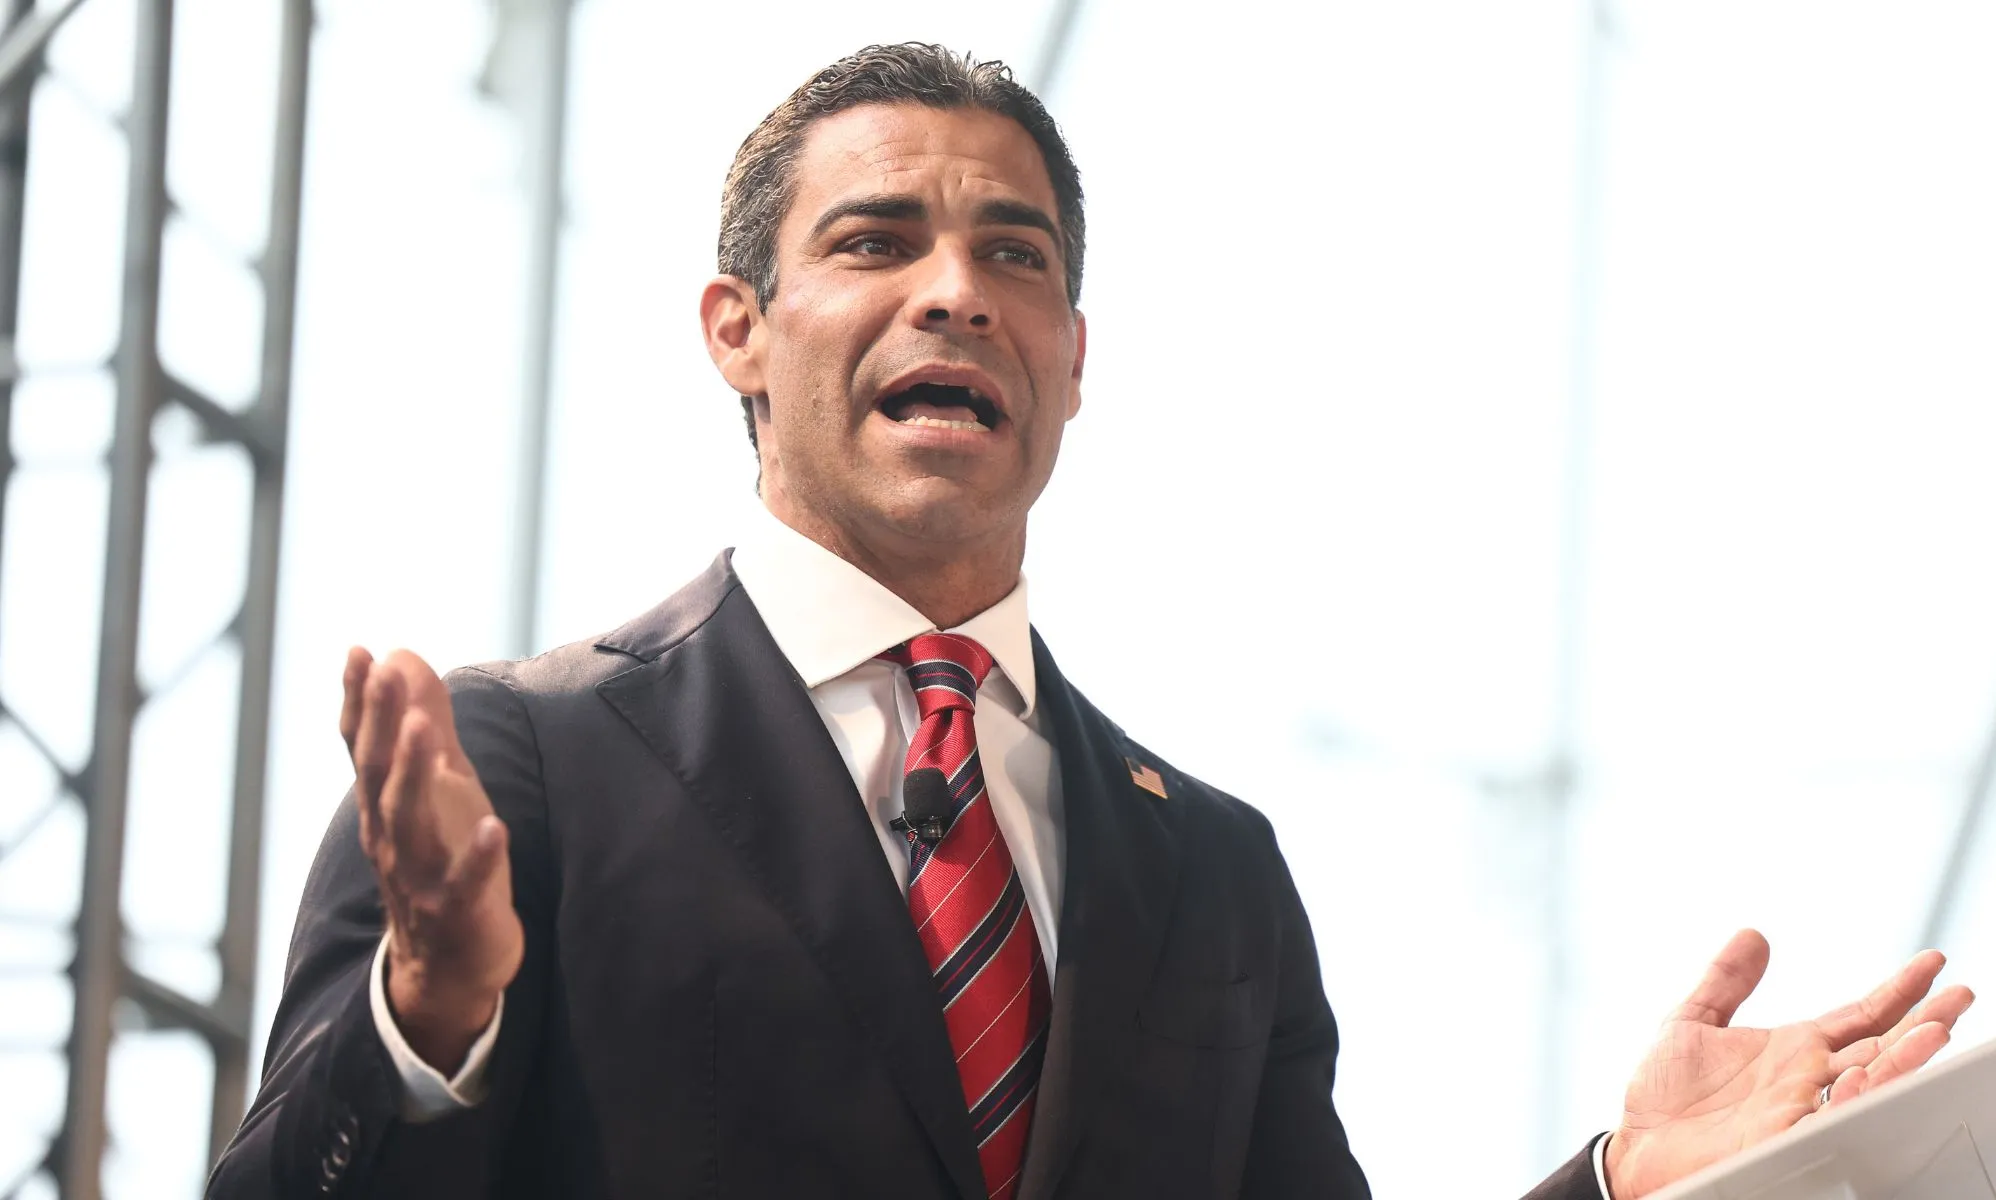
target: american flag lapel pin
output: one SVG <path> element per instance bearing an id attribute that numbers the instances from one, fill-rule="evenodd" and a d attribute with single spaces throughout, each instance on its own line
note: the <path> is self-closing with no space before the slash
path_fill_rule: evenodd
<path id="1" fill-rule="evenodd" d="M 1159 798 L 1168 798 L 1168 794 L 1164 781 L 1156 769 L 1126 757 L 1125 762 L 1129 769 L 1132 780 L 1137 786 Z"/>

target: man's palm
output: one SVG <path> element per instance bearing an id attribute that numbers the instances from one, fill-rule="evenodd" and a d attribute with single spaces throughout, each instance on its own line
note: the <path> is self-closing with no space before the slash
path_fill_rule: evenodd
<path id="1" fill-rule="evenodd" d="M 376 871 L 389 931 L 389 999 L 418 1053 L 441 1068 L 461 1057 L 476 1031 L 486 1023 L 497 998 L 518 971 L 524 948 L 523 928 L 513 907 L 506 832 L 456 735 L 449 692 L 431 668 L 416 655 L 400 650 L 379 664 L 359 647 L 349 653 L 341 727 L 355 766 L 362 844 Z"/>
<path id="2" fill-rule="evenodd" d="M 1737 934 L 1714 961 L 1697 989 L 1671 1016 L 1626 1091 L 1624 1120 L 1607 1149 L 1608 1178 L 1615 1200 L 1633 1200 L 1786 1129 L 1815 1112 L 1820 1089 L 1832 1084 L 1828 1103 L 1837 1105 L 1921 1066 L 1946 1044 L 1953 1024 L 1974 998 L 1966 988 L 1952 987 L 1926 997 L 1945 960 L 1937 951 L 1923 952 L 1865 998 L 1816 1019 L 1769 1029 L 1731 1027 L 1734 1013 L 1764 975 L 1769 955 L 1766 940 L 1750 929 Z"/>

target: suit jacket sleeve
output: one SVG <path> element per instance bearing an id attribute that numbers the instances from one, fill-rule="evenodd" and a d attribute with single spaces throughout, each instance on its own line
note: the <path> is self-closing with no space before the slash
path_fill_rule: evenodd
<path id="1" fill-rule="evenodd" d="M 1607 1200 L 1597 1177 L 1593 1159 L 1593 1141 L 1589 1145 L 1526 1195 L 1522 1200 Z"/>
<path id="2" fill-rule="evenodd" d="M 398 1120 L 401 1082 L 373 1023 L 369 997 L 369 967 L 385 925 L 372 866 L 359 846 L 357 802 L 350 791 L 333 818 L 306 883 L 265 1062 L 262 1085 L 242 1125 L 210 1176 L 208 1195 L 219 1200 L 264 1200 L 271 1197 L 484 1195 L 491 1192 L 533 1065 L 545 1001 L 552 885 L 538 749 L 524 703 L 503 680 L 482 670 L 466 669 L 447 676 L 459 736 L 498 814 L 508 824 L 514 901 L 525 928 L 525 960 L 505 999 L 506 1014 L 489 1064 L 490 1090 L 483 1104 L 435 1121 L 409 1125 Z"/>
<path id="3" fill-rule="evenodd" d="M 1297 1197 L 1334 1197 L 1338 1200 L 1366 1200 L 1370 1189 L 1352 1152 L 1332 1098 L 1339 1035 L 1324 989 L 1311 929 L 1292 879 L 1274 843 L 1272 830 L 1268 832 L 1269 876 L 1275 882 L 1280 919 L 1277 1000 L 1247 1157 L 1242 1196 L 1258 1200 Z"/>

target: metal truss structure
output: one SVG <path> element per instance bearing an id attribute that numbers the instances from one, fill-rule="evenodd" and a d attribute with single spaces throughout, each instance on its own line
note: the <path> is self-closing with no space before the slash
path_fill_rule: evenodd
<path id="1" fill-rule="evenodd" d="M 118 1028 L 190 1030 L 212 1051 L 211 1159 L 238 1125 L 245 1105 L 259 906 L 266 756 L 288 420 L 307 91 L 313 19 L 311 0 L 282 0 L 267 242 L 247 268 L 259 283 L 263 302 L 259 382 L 249 403 L 230 405 L 169 374 L 158 349 L 163 248 L 175 205 L 167 190 L 168 120 L 175 56 L 174 0 L 135 0 L 133 84 L 129 108 L 119 121 L 128 150 L 120 330 L 109 370 L 115 382 L 115 421 L 105 469 L 110 481 L 94 713 L 87 759 L 68 762 L 29 726 L 17 699 L 0 695 L 0 729 L 10 726 L 47 761 L 59 783 L 47 805 L 0 844 L 0 868 L 41 819 L 66 806 L 81 806 L 85 828 L 80 899 L 68 972 L 74 1003 L 67 1041 L 67 1096 L 61 1125 L 25 1180 L 0 1180 L 0 1196 L 12 1196 L 36 1178 L 50 1177 L 64 1198 L 92 1200 L 101 1194 L 100 1164 L 107 1146 L 106 1094 L 112 1045 Z M 139 649 L 157 424 L 174 410 L 197 426 L 203 444 L 236 447 L 251 465 L 246 586 L 232 619 L 214 636 L 239 654 L 224 922 L 212 945 L 221 980 L 213 999 L 198 999 L 146 975 L 129 958 L 120 896 L 128 858 L 162 851 L 126 839 L 135 725 L 153 700 L 139 679 Z M 13 398 L 25 375 L 14 352 L 19 306 L 30 110 L 51 38 L 87 0 L 35 7 L 31 0 L 5 0 L 0 52 L 0 571 L 5 571 L 6 531 L 31 520 L 64 520 L 69 514 L 8 511 L 5 501 L 21 464 L 12 459 Z M 201 515 L 216 520 L 242 519 L 232 512 Z"/>

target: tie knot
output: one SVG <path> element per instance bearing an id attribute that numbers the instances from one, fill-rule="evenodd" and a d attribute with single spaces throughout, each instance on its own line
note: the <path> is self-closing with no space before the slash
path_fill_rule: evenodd
<path id="1" fill-rule="evenodd" d="M 973 708 L 979 687 L 993 666 L 995 660 L 980 644 L 970 638 L 948 633 L 921 634 L 878 656 L 905 668 L 923 715 L 944 707 Z"/>

